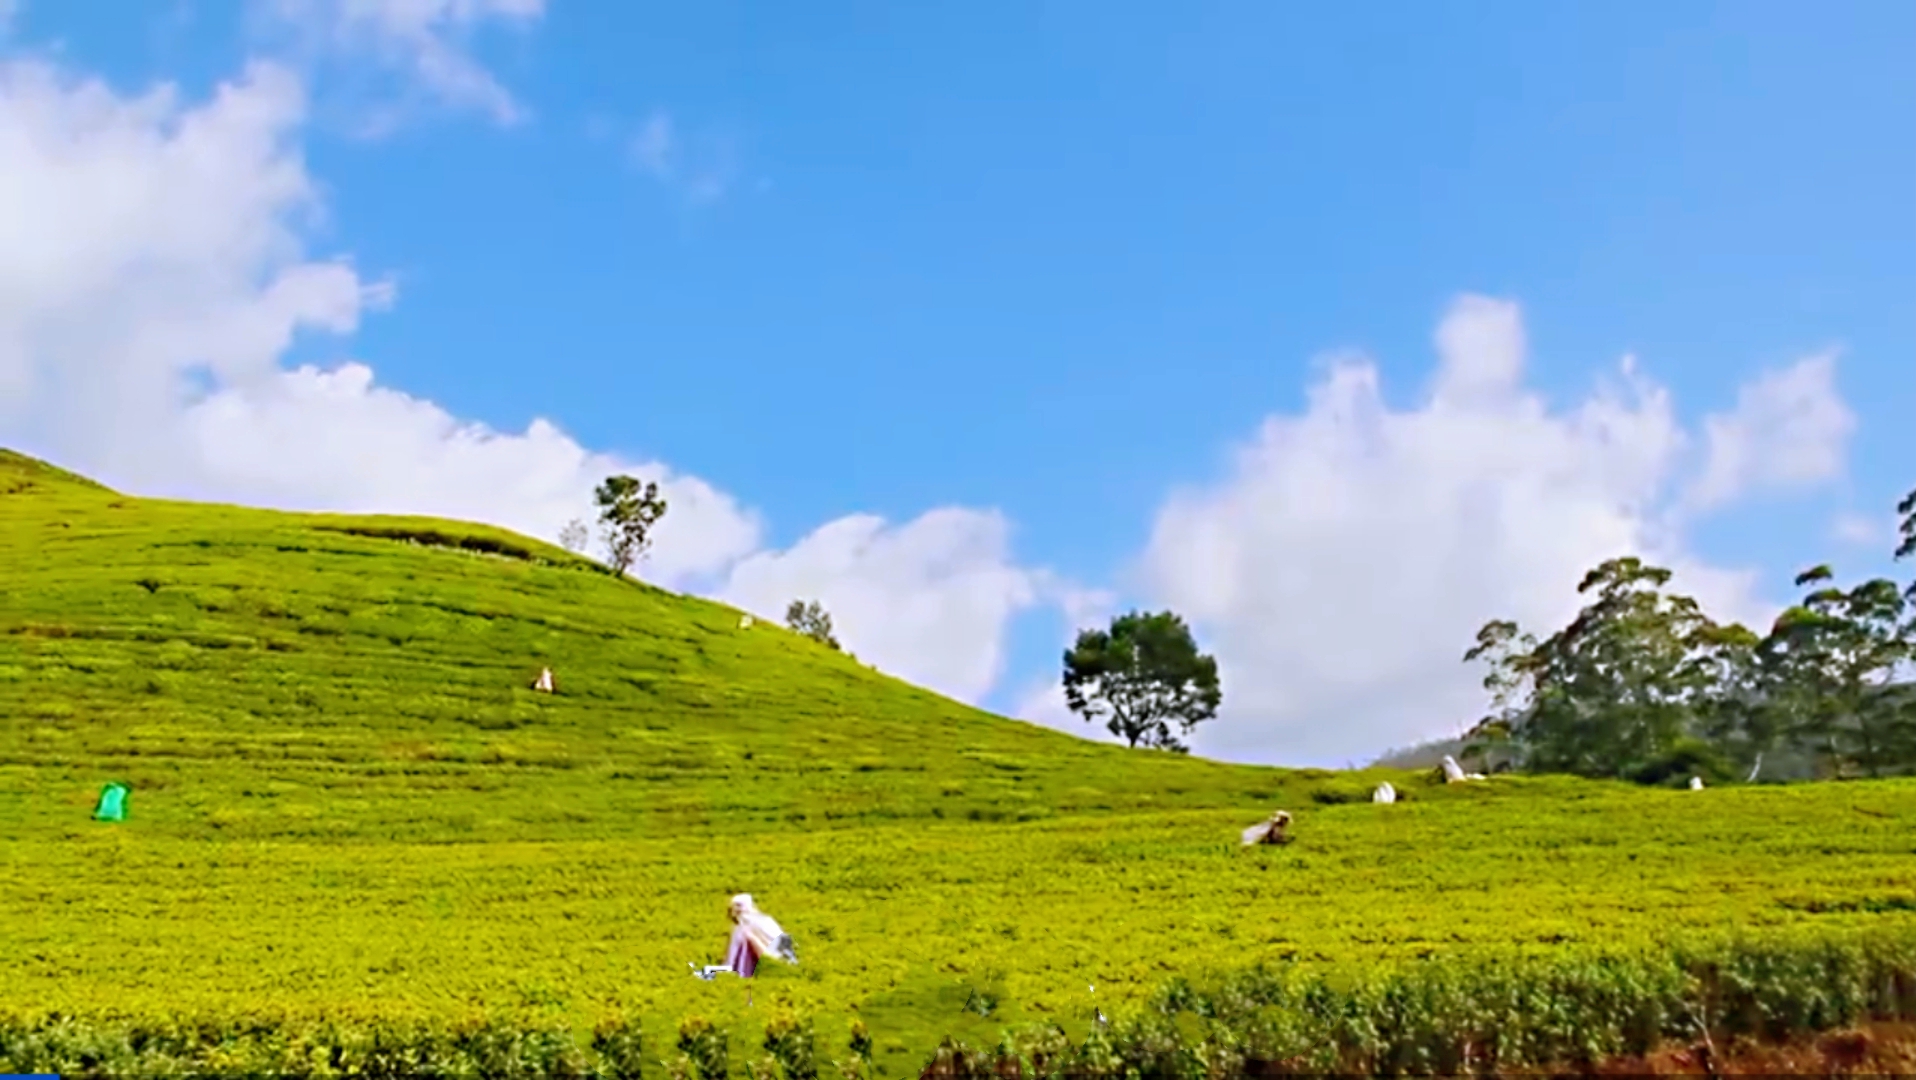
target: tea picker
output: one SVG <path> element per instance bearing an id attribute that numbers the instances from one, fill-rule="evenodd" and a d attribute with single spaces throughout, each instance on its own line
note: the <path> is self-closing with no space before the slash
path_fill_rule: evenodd
<path id="1" fill-rule="evenodd" d="M 798 963 L 792 938 L 776 921 L 758 909 L 749 893 L 733 896 L 728 907 L 728 916 L 735 925 L 724 964 L 701 967 L 687 963 L 695 976 L 710 982 L 720 973 L 733 973 L 745 980 L 753 979 L 760 958 L 767 955 L 794 966 Z M 749 981 L 747 987 L 747 1005 L 752 1004 Z"/>

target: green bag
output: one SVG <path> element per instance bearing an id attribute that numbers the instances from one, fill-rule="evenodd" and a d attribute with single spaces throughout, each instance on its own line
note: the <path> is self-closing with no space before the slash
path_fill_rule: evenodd
<path id="1" fill-rule="evenodd" d="M 120 822 L 125 821 L 127 810 L 127 799 L 130 794 L 130 787 L 123 782 L 115 781 L 107 784 L 102 790 L 93 817 L 97 821 Z"/>

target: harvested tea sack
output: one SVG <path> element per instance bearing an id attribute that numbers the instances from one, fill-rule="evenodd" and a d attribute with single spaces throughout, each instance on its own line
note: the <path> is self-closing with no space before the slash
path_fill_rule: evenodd
<path id="1" fill-rule="evenodd" d="M 94 820 L 113 822 L 124 822 L 128 808 L 127 799 L 130 794 L 130 786 L 122 782 L 115 781 L 107 784 L 102 790 L 93 815 Z"/>

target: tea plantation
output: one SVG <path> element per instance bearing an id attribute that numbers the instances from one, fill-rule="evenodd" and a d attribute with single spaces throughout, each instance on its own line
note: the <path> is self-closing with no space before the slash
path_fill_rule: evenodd
<path id="1" fill-rule="evenodd" d="M 1740 1026 L 1828 1024 L 1916 1005 L 1916 784 L 1896 781 L 1659 790 L 1560 779 L 1503 777 L 1449 788 L 1405 771 L 1334 773 L 1243 767 L 1093 743 L 957 705 L 736 610 L 621 579 L 563 550 L 494 529 L 442 521 L 283 513 L 125 497 L 28 458 L 0 456 L 0 1070 L 257 1072 L 399 1075 L 426 1059 L 542 1061 L 549 1072 L 706 1070 L 728 1030 L 733 1073 L 759 1066 L 768 1018 L 785 1075 L 848 1060 L 853 1020 L 870 1030 L 873 1073 L 914 1076 L 946 1035 L 990 1047 L 1006 1027 L 1055 1023 L 1073 1045 L 1091 1040 L 1094 1007 L 1133 1026 L 1175 1013 L 1213 1026 L 1285 1000 L 1291 1017 L 1409 1016 L 1388 987 L 1514 986 L 1492 1028 L 1546 1024 L 1536 970 L 1577 998 L 1562 1015 L 1649 1016 L 1646 1039 L 1675 1031 L 1696 970 L 1729 972 L 1699 1000 L 1761 1004 Z M 695 981 L 686 966 L 721 958 L 727 896 L 748 891 L 797 938 L 800 966 L 763 965 L 749 1009 L 737 980 Z M 1240 850 L 1238 830 L 1282 807 L 1296 817 L 1291 846 Z M 1390 1037 L 1308 1025 L 1259 1037 L 1289 1046 Z M 93 800 L 114 779 L 132 786 L 125 823 L 93 822 Z M 1380 778 L 1405 792 L 1397 806 L 1367 801 Z M 1858 994 L 1804 1000 L 1803 988 L 1841 984 Z M 1234 1067 L 1180 1050 L 1186 1071 Z M 1530 1056 L 1579 1052 L 1560 1038 Z M 530 688 L 550 666 L 557 693 Z M 1667 967 L 1686 954 L 1719 966 Z"/>

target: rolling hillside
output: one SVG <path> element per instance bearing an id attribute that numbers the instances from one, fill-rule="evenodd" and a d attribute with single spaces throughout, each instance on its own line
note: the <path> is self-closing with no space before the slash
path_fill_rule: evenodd
<path id="1" fill-rule="evenodd" d="M 1092 743 L 951 703 L 732 609 L 621 579 L 561 550 L 497 530 L 440 521 L 286 513 L 130 498 L 19 455 L 0 455 L 0 1009 L 151 1018 L 247 1016 L 448 1017 L 504 1008 L 581 1024 L 610 1009 L 644 1016 L 649 1052 L 664 1053 L 681 1018 L 696 1013 L 730 1025 L 784 1003 L 839 1020 L 820 1034 L 840 1048 L 852 1012 L 870 1022 L 887 1075 L 911 1073 L 944 1033 L 987 1038 L 1003 1023 L 1046 1017 L 1081 1032 L 1093 997 L 1115 1009 L 1170 978 L 1265 962 L 1331 969 L 1640 946 L 1743 929 L 1816 933 L 1916 926 L 1916 880 L 1908 874 L 1916 785 L 1906 782 L 1675 792 L 1516 776 L 1454 788 L 1390 769 L 1349 775 L 1243 767 Z M 752 1013 L 736 983 L 691 981 L 686 963 L 716 961 L 726 938 L 725 897 L 749 890 L 800 940 L 801 966 L 763 968 Z M 1297 844 L 1239 851 L 1236 831 L 1280 806 L 1297 814 Z M 102 783 L 131 783 L 131 820 L 114 826 L 88 818 Z M 1367 793 L 1380 776 L 1405 789 L 1406 803 L 1374 807 Z M 530 689 L 541 666 L 555 671 L 558 694 Z"/>
<path id="2" fill-rule="evenodd" d="M 498 530 L 439 521 L 289 514 L 126 498 L 16 454 L 0 458 L 0 557 L 10 569 L 0 597 L 7 636 L 0 685 L 7 713 L 33 722 L 7 731 L 9 769 L 30 768 L 36 785 L 71 784 L 65 800 L 23 802 L 15 784 L 6 815 L 31 828 L 70 822 L 104 775 L 125 775 L 136 787 L 144 827 L 172 837 L 568 839 L 659 829 L 942 818 L 1027 819 L 1072 809 L 1252 805 L 1271 790 L 1271 773 L 1125 751 L 987 715 L 894 680 L 770 623 L 741 628 L 741 612 L 613 577 L 595 563 Z M 553 668 L 559 692 L 548 697 L 530 689 L 542 666 Z"/>

